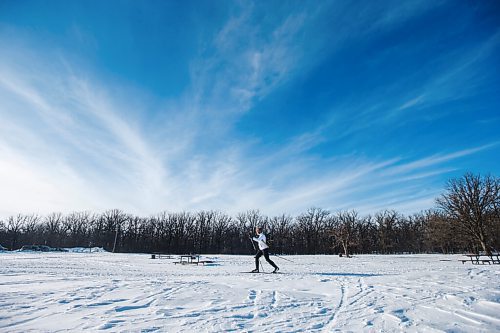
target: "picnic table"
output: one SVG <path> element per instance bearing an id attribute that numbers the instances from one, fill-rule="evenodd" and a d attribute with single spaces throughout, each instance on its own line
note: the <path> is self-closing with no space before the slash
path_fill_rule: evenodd
<path id="1" fill-rule="evenodd" d="M 200 256 L 198 255 L 179 255 L 180 261 L 176 262 L 173 263 L 176 264 L 180 264 L 185 265 L 194 264 L 198 265 L 200 264 L 204 265 L 209 263 L 213 263 L 213 261 L 209 260 L 200 260 Z"/>
<path id="2" fill-rule="evenodd" d="M 470 262 L 475 265 L 483 264 L 500 264 L 500 253 L 493 253 L 490 255 L 483 254 L 477 253 L 468 253 L 470 254 L 465 254 L 463 255 L 469 258 L 467 259 L 461 259 L 462 263 L 465 264 L 465 262 Z"/>

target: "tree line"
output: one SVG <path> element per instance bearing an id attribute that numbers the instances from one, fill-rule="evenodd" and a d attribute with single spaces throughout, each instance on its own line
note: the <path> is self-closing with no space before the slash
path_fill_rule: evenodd
<path id="1" fill-rule="evenodd" d="M 450 253 L 488 251 L 500 250 L 500 181 L 497 177 L 468 174 L 448 182 L 444 193 L 436 201 L 436 208 L 407 216 L 393 210 L 385 210 L 365 217 L 353 210 L 333 212 L 315 206 L 296 216 L 286 215 L 267 216 L 256 210 L 251 210 L 231 216 L 219 211 L 181 212 L 165 212 L 147 217 L 135 216 L 116 209 L 99 214 L 88 212 L 76 212 L 68 214 L 54 213 L 45 216 L 21 214 L 0 221 L 0 244 L 10 249 L 17 249 L 24 245 L 46 245 L 52 247 L 100 247 L 113 252 L 157 252 L 177 254 L 189 253 L 208 254 L 247 254 L 254 251 L 249 237 L 256 226 L 263 227 L 273 252 L 279 254 L 342 254 L 347 255 L 358 253 Z"/>

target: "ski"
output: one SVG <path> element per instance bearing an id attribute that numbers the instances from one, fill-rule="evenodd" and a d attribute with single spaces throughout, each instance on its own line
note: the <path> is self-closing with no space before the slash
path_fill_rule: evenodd
<path id="1" fill-rule="evenodd" d="M 241 272 L 239 273 L 250 274 L 282 274 L 282 272 L 274 272 L 276 273 L 270 272 L 260 272 L 244 271 L 246 272 Z"/>

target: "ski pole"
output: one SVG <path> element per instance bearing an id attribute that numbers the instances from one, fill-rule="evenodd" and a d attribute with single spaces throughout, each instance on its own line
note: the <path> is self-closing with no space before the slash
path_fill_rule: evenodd
<path id="1" fill-rule="evenodd" d="M 290 262 L 294 262 L 294 261 L 287 259 L 278 255 L 274 254 L 274 256 L 279 258 L 283 260 L 289 261 Z"/>
<path id="2" fill-rule="evenodd" d="M 251 241 L 254 251 L 256 251 L 256 249 L 253 241 L 250 235 L 249 240 Z"/>

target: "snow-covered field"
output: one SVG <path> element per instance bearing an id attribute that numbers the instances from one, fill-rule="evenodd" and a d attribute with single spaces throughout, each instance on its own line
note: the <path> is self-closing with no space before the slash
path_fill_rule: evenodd
<path id="1" fill-rule="evenodd" d="M 253 256 L 207 256 L 217 263 L 210 266 L 188 266 L 174 265 L 171 259 L 152 259 L 144 254 L 77 253 L 0 253 L 0 332 L 113 331 L 148 332 L 329 332 L 333 331 L 374 332 L 500 332 L 500 265 L 475 266 L 459 262 L 462 256 L 428 255 L 373 256 L 365 255 L 348 259 L 335 256 L 289 256 L 293 263 L 274 257 L 276 263 L 280 266 L 282 274 L 252 274 L 240 273 L 253 269 Z M 270 272 L 270 266 L 264 263 L 266 271 Z"/>

